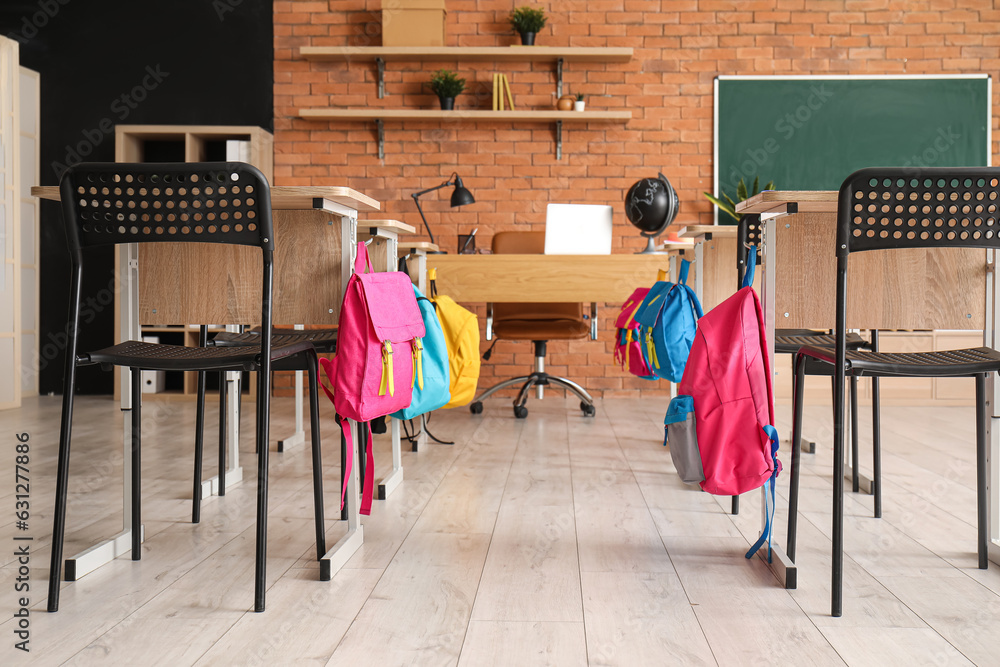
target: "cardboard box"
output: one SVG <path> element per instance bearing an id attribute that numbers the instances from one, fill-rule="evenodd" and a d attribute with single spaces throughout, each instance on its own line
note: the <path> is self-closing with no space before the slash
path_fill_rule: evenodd
<path id="1" fill-rule="evenodd" d="M 445 46 L 445 23 L 446 13 L 445 0 L 382 0 L 382 46 Z"/>

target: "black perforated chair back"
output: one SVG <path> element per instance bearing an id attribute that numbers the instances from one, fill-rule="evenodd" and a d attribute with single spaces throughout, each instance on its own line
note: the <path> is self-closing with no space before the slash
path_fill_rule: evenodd
<path id="1" fill-rule="evenodd" d="M 242 163 L 83 163 L 66 170 L 60 185 L 66 232 L 71 251 L 82 247 L 123 243 L 166 242 L 196 242 L 250 245 L 273 251 L 274 239 L 268 183 L 263 174 L 253 166 Z"/>
<path id="2" fill-rule="evenodd" d="M 837 250 L 838 257 L 856 251 L 892 248 L 965 247 L 1000 248 L 1000 168 L 982 167 L 954 167 L 950 168 L 870 168 L 857 171 L 845 180 L 839 192 Z"/>

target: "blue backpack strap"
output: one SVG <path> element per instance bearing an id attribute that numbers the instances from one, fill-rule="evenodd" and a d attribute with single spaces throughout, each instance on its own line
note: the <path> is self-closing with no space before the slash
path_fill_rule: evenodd
<path id="1" fill-rule="evenodd" d="M 772 560 L 771 547 L 771 539 L 773 531 L 773 518 L 775 507 L 775 491 L 778 468 L 777 454 L 779 447 L 779 438 L 776 429 L 771 425 L 765 425 L 763 429 L 770 439 L 773 473 L 765 485 L 765 527 L 757 541 L 751 547 L 745 555 L 748 560 L 762 547 L 765 541 L 768 545 L 767 560 L 769 564 Z M 752 272 L 752 260 L 748 260 L 748 268 Z"/>
<path id="2" fill-rule="evenodd" d="M 757 250 L 756 246 L 750 246 L 747 255 L 747 265 L 745 270 L 741 287 L 752 286 L 753 282 L 756 265 Z"/>
<path id="3" fill-rule="evenodd" d="M 682 259 L 680 268 L 679 275 L 678 283 L 686 285 L 688 275 L 689 271 L 690 262 L 686 259 Z"/>

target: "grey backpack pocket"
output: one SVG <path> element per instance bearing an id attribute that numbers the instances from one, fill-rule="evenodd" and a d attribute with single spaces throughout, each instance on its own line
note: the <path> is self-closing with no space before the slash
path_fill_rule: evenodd
<path id="1" fill-rule="evenodd" d="M 697 484 L 705 480 L 700 452 L 698 447 L 693 400 L 690 395 L 680 395 L 671 400 L 664 420 L 665 430 L 665 445 L 669 442 L 671 458 L 679 476 L 687 484 Z"/>

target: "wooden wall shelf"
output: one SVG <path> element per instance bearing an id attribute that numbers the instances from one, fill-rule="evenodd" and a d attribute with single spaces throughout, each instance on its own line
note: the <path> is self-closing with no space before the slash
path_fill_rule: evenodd
<path id="1" fill-rule="evenodd" d="M 628 62 L 634 56 L 632 47 L 557 47 L 535 46 L 467 47 L 382 47 L 309 46 L 300 48 L 300 57 L 310 61 L 375 62 L 378 69 L 378 99 L 385 98 L 385 62 L 417 62 L 439 60 L 478 62 L 551 62 L 556 64 L 557 99 L 563 95 L 563 71 L 565 62 Z M 627 122 L 631 117 L 631 111 L 608 111 L 566 112 L 550 110 L 494 111 L 481 110 L 462 111 L 387 109 L 300 109 L 298 117 L 313 120 L 375 121 L 378 139 L 378 158 L 384 159 L 384 120 L 436 120 L 447 122 L 484 120 L 489 121 L 551 122 L 556 123 L 556 160 L 562 157 L 562 122 Z"/>
<path id="2" fill-rule="evenodd" d="M 476 121 L 552 122 L 556 124 L 556 159 L 562 159 L 562 123 L 611 122 L 625 123 L 632 118 L 631 111 L 600 111 L 514 110 L 503 111 L 483 110 L 449 110 L 360 108 L 356 109 L 299 109 L 298 117 L 309 120 L 344 121 L 375 121 L 378 140 L 378 158 L 384 159 L 384 120 L 423 120 L 449 122 Z"/>
<path id="3" fill-rule="evenodd" d="M 300 54 L 303 59 L 318 61 L 375 61 L 380 58 L 385 62 L 394 61 L 458 60 L 470 62 L 535 62 L 542 61 L 555 62 L 561 59 L 565 62 L 627 62 L 633 57 L 633 49 L 629 47 L 567 47 L 521 46 L 500 47 L 300 47 Z"/>
<path id="4" fill-rule="evenodd" d="M 564 122 L 627 121 L 632 117 L 631 111 L 595 111 L 515 110 L 502 111 L 482 110 L 388 109 L 365 108 L 353 109 L 299 109 L 299 117 L 307 119 L 322 120 L 435 120 L 457 122 L 468 120 L 507 121 L 530 121 L 547 122 L 560 121 Z"/>

